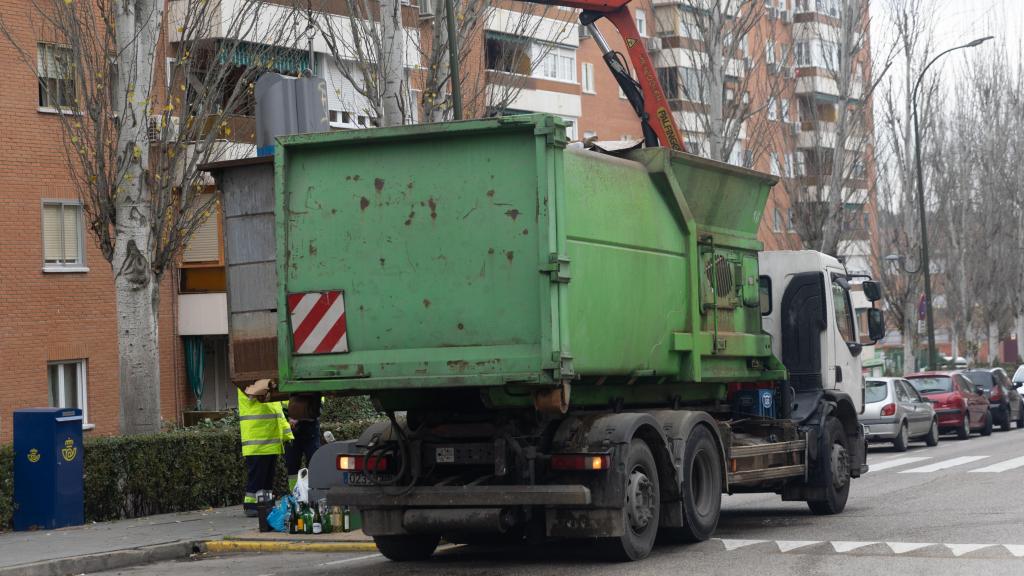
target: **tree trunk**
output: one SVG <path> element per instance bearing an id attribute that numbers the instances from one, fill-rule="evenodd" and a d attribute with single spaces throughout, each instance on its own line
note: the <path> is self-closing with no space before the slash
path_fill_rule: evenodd
<path id="1" fill-rule="evenodd" d="M 987 338 L 988 342 L 988 365 L 993 366 L 999 362 L 999 352 L 998 348 L 999 344 L 999 332 L 998 323 L 994 321 L 990 321 L 988 324 Z"/>
<path id="2" fill-rule="evenodd" d="M 904 362 L 903 363 L 903 373 L 908 374 L 916 371 L 916 350 L 914 345 L 916 329 L 917 308 L 916 303 L 911 300 L 905 305 L 904 314 L 904 322 L 902 338 Z"/>
<path id="3" fill-rule="evenodd" d="M 428 110 L 426 115 L 430 122 L 443 122 L 446 118 L 446 110 L 448 103 L 448 83 L 443 80 L 449 75 L 448 38 L 447 29 L 446 22 L 442 22 L 439 16 L 435 16 L 434 27 L 434 41 L 431 60 L 436 63 L 436 69 L 432 71 L 432 85 L 427 88 L 433 91 L 429 100 Z M 445 18 L 450 17 L 445 9 Z M 436 7 L 435 12 L 440 11 L 440 7 Z"/>
<path id="4" fill-rule="evenodd" d="M 709 31 L 706 35 L 710 44 L 707 48 L 708 68 L 708 85 L 705 91 L 708 101 L 707 105 L 709 125 L 709 150 L 711 159 L 727 163 L 729 159 L 725 144 L 726 139 L 725 128 L 723 99 L 725 94 L 725 67 L 723 51 L 723 16 L 719 7 L 711 8 L 709 17 L 710 21 Z"/>
<path id="5" fill-rule="evenodd" d="M 408 106 L 404 70 L 404 32 L 401 19 L 401 0 L 381 0 L 381 18 L 382 60 L 380 68 L 383 75 L 383 105 L 381 126 L 395 126 L 404 124 Z"/>
<path id="6" fill-rule="evenodd" d="M 163 0 L 127 0 L 114 5 L 118 53 L 118 85 L 127 88 L 118 92 L 116 109 L 125 110 L 118 133 L 119 166 L 123 167 L 124 177 L 116 196 L 115 243 L 112 265 L 116 296 L 121 404 L 120 415 L 121 431 L 126 434 L 152 433 L 160 431 L 160 400 L 158 323 L 159 281 L 151 265 L 151 229 L 148 181 L 149 151 L 147 132 L 149 89 L 152 84 L 164 4 Z"/>

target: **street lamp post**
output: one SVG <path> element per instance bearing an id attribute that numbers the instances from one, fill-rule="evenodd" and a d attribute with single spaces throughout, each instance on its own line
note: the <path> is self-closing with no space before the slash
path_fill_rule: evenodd
<path id="1" fill-rule="evenodd" d="M 915 153 L 916 175 L 918 194 L 918 206 L 921 234 L 921 269 L 924 276 L 925 301 L 926 305 L 926 321 L 928 348 L 928 361 L 926 367 L 929 371 L 935 368 L 936 351 L 933 316 L 928 239 L 926 223 L 925 195 L 921 159 L 921 142 L 919 129 L 918 110 L 916 95 L 925 74 L 932 65 L 943 56 L 956 50 L 975 47 L 994 37 L 987 36 L 972 41 L 966 44 L 948 49 L 940 53 L 928 62 L 919 75 L 914 85 L 911 96 L 913 111 L 913 118 L 915 141 Z M 955 350 L 952 356 L 956 356 Z"/>

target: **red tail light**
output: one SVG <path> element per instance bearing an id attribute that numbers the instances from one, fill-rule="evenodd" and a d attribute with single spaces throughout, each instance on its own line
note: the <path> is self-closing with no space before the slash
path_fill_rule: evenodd
<path id="1" fill-rule="evenodd" d="M 881 416 L 893 416 L 896 411 L 896 405 L 893 403 L 889 403 L 884 406 L 881 410 Z"/>
<path id="2" fill-rule="evenodd" d="M 1001 387 L 995 386 L 991 389 L 990 400 L 995 401 L 1000 401 L 1002 398 L 1002 392 Z"/>
<path id="3" fill-rule="evenodd" d="M 582 454 L 556 454 L 551 456 L 550 465 L 552 470 L 573 471 L 582 471 L 587 470 L 591 471 L 604 470 L 608 468 L 610 461 L 608 455 Z"/>
<path id="4" fill-rule="evenodd" d="M 343 471 L 360 471 L 369 470 L 379 472 L 383 472 L 387 470 L 388 466 L 388 461 L 387 457 L 379 456 L 373 456 L 368 459 L 362 455 L 337 455 L 337 469 Z"/>

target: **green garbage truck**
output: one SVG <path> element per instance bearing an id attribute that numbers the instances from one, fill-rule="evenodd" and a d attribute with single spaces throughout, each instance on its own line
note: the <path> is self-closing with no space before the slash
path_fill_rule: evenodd
<path id="1" fill-rule="evenodd" d="M 361 513 L 364 529 L 386 557 L 397 561 L 429 558 L 440 541 L 598 539 L 601 551 L 623 560 L 643 559 L 656 541 L 697 541 L 710 538 L 718 523 L 722 493 L 775 492 L 785 500 L 806 501 L 813 514 L 841 513 L 853 479 L 866 472 L 864 435 L 856 417 L 863 404 L 859 351 L 882 337 L 882 313 L 872 307 L 860 322 L 851 305 L 851 289 L 878 301 L 878 284 L 851 276 L 837 259 L 811 251 L 762 252 L 756 234 L 774 177 L 663 148 L 636 149 L 613 156 L 568 144 L 562 120 L 541 114 L 447 123 L 281 137 L 272 158 L 241 160 L 211 167 L 223 194 L 232 377 L 238 386 L 269 377 L 276 392 L 293 395 L 367 395 L 387 417 L 356 439 L 325 444 L 310 465 L 311 490 Z"/>

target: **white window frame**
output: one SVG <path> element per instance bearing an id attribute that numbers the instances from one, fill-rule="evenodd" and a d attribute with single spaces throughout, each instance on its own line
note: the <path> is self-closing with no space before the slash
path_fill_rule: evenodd
<path id="1" fill-rule="evenodd" d="M 577 84 L 577 73 L 576 68 L 577 56 L 575 47 L 565 46 L 539 42 L 532 42 L 534 53 L 534 64 L 532 73 L 533 77 L 560 82 Z M 548 73 L 548 58 L 554 58 L 554 75 Z M 571 59 L 571 64 L 563 68 L 562 59 Z M 564 74 L 565 70 L 571 73 L 568 77 Z"/>
<path id="2" fill-rule="evenodd" d="M 84 207 L 81 201 L 64 199 L 42 199 L 40 206 L 40 240 L 43 251 L 43 273 L 80 273 L 90 271 L 86 263 L 84 229 Z M 78 261 L 71 263 L 52 263 L 46 262 L 45 253 L 45 207 L 49 205 L 60 205 L 62 209 L 66 206 L 75 206 L 78 210 L 78 237 L 77 241 Z M 61 243 L 62 250 L 64 245 L 62 236 Z"/>
<path id="3" fill-rule="evenodd" d="M 790 122 L 790 102 L 788 98 L 784 98 L 780 100 L 781 112 L 781 117 L 783 122 L 788 123 Z"/>
<path id="4" fill-rule="evenodd" d="M 640 9 L 635 9 L 635 19 L 636 25 L 638 32 L 641 37 L 647 37 L 647 25 L 646 14 L 644 10 Z"/>
<path id="5" fill-rule="evenodd" d="M 91 430 L 96 426 L 88 419 L 87 376 L 87 359 L 73 359 L 47 362 L 47 388 L 51 406 L 62 408 L 80 408 L 82 412 L 82 424 L 83 430 Z M 58 379 L 57 390 L 60 398 L 52 398 L 52 388 L 49 379 L 49 367 L 54 366 L 62 366 L 72 364 L 76 366 L 77 386 L 77 394 L 80 401 L 80 406 L 67 406 L 64 396 L 64 372 L 62 368 L 57 370 Z"/>
<path id="6" fill-rule="evenodd" d="M 767 117 L 769 121 L 778 121 L 778 115 L 777 102 L 776 98 L 773 96 L 769 98 L 767 105 Z"/>
<path id="7" fill-rule="evenodd" d="M 62 79 L 57 76 L 52 76 L 48 74 L 52 71 L 47 70 L 45 75 L 41 65 L 45 57 L 44 50 L 57 51 L 63 51 L 72 52 L 72 48 L 67 45 L 51 42 L 37 42 L 36 46 L 37 54 L 37 60 L 35 70 L 38 77 L 38 82 L 42 84 L 45 80 L 56 79 L 71 83 L 74 91 L 73 96 L 77 99 L 79 95 L 78 93 L 77 78 L 72 71 L 70 79 Z M 75 104 L 54 106 L 48 105 L 52 100 L 52 96 L 47 96 L 46 103 L 38 102 L 39 93 L 37 96 L 37 108 L 38 112 L 75 115 L 80 114 Z M 40 85 L 37 89 L 48 90 Z M 69 62 L 69 66 L 73 66 L 74 62 Z"/>
<path id="8" fill-rule="evenodd" d="M 589 94 L 596 94 L 594 72 L 595 72 L 593 63 L 583 62 L 581 65 L 581 84 L 583 92 Z"/>
<path id="9" fill-rule="evenodd" d="M 771 152 L 769 158 L 770 165 L 769 167 L 771 175 L 776 176 L 780 176 L 780 168 L 778 156 L 777 152 Z"/>
<path id="10" fill-rule="evenodd" d="M 773 207 L 773 214 L 772 229 L 774 233 L 782 233 L 784 228 L 784 223 L 782 220 L 782 216 L 781 212 L 778 207 Z"/>

